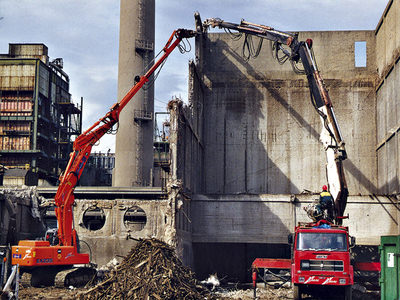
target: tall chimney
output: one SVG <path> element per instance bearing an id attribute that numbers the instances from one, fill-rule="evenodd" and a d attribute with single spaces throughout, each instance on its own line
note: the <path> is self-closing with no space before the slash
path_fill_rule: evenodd
<path id="1" fill-rule="evenodd" d="M 115 169 L 113 176 L 113 186 L 149 186 L 151 182 L 150 176 L 153 163 L 153 125 L 154 103 L 154 87 L 147 88 L 147 83 L 134 97 L 124 109 L 120 115 L 119 127 L 116 137 Z M 119 49 L 118 82 L 118 100 L 119 102 L 135 83 L 135 76 L 142 76 L 147 71 L 147 67 L 154 57 L 155 17 L 155 0 L 120 0 L 120 26 Z"/>

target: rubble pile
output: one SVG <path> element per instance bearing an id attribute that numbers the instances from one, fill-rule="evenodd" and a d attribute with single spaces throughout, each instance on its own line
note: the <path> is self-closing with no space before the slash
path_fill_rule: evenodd
<path id="1" fill-rule="evenodd" d="M 155 239 L 142 239 L 138 243 L 124 259 L 118 267 L 106 276 L 105 280 L 80 296 L 80 299 L 183 299 L 211 299 L 213 298 L 206 289 L 197 283 L 193 273 L 187 268 L 182 263 L 177 257 L 173 248 L 165 243 Z"/>
<path id="2" fill-rule="evenodd" d="M 44 200 L 44 198 L 38 195 L 38 193 L 35 187 L 30 187 L 24 186 L 21 188 L 0 188 L 0 199 L 3 201 L 10 201 L 15 208 L 18 203 L 22 203 L 31 208 L 32 217 L 41 220 L 41 214 L 40 216 L 39 206 Z"/>
<path id="3" fill-rule="evenodd" d="M 45 225 L 42 218 L 40 205 L 43 199 L 44 198 L 39 196 L 35 187 L 7 188 L 2 187 L 0 190 L 0 214 L 0 219 L 2 223 L 0 230 L 0 245 L 16 245 L 20 239 L 34 239 L 43 235 L 45 231 Z"/>

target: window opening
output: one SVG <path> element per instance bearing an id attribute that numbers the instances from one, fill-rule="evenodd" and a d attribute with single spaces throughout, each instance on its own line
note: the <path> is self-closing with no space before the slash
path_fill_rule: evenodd
<path id="1" fill-rule="evenodd" d="M 356 41 L 354 46 L 355 52 L 354 50 L 355 60 L 355 67 L 366 67 L 367 63 L 367 52 L 366 41 Z"/>
<path id="2" fill-rule="evenodd" d="M 123 221 L 126 228 L 127 228 L 134 231 L 138 231 L 142 230 L 145 226 L 147 222 L 147 218 L 146 214 L 144 210 L 137 206 L 134 206 L 130 208 L 125 212 Z"/>
<path id="3" fill-rule="evenodd" d="M 106 217 L 102 208 L 94 207 L 90 207 L 84 212 L 83 217 L 83 224 L 86 229 L 95 231 L 100 229 L 104 226 L 106 218 Z"/>

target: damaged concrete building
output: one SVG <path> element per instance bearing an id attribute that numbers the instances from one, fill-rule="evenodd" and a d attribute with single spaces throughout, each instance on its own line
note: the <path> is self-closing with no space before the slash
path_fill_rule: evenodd
<path id="1" fill-rule="evenodd" d="M 241 54 L 243 40 L 234 41 L 225 33 L 209 33 L 196 36 L 196 60 L 189 63 L 189 106 L 177 101 L 170 102 L 170 168 L 168 189 L 139 187 L 133 188 L 77 188 L 76 193 L 75 222 L 80 238 L 88 243 L 93 253 L 93 260 L 101 265 L 117 254 L 125 254 L 137 238 L 154 236 L 176 245 L 178 253 L 186 264 L 191 265 L 201 279 L 211 273 L 239 280 L 246 280 L 251 262 L 255 257 L 289 257 L 290 253 L 286 238 L 297 222 L 308 220 L 302 207 L 314 201 L 322 185 L 326 183 L 324 151 L 319 141 L 320 121 L 310 103 L 308 85 L 305 77 L 294 73 L 289 65 L 279 65 L 272 56 L 269 45 L 265 44 L 257 58 L 246 61 Z M 400 27 L 397 20 L 400 13 L 400 1 L 394 0 L 389 2 L 375 30 L 299 32 L 299 40 L 313 38 L 316 58 L 332 99 L 347 147 L 348 157 L 344 164 L 350 194 L 346 210 L 350 218 L 345 221 L 360 247 L 378 246 L 381 235 L 398 234 L 399 150 L 398 121 Z M 365 62 L 358 63 L 354 50 L 361 45 L 365 50 Z M 50 197 L 55 190 L 41 189 L 42 194 Z"/>
<path id="2" fill-rule="evenodd" d="M 196 61 L 190 64 L 189 107 L 176 108 L 177 140 L 177 178 L 183 182 L 183 189 L 189 197 L 190 211 L 178 213 L 178 220 L 187 219 L 190 223 L 190 238 L 184 239 L 188 249 L 192 249 L 193 267 L 199 276 L 204 277 L 213 272 L 242 279 L 255 257 L 290 257 L 287 236 L 298 221 L 308 221 L 302 208 L 318 196 L 307 191 L 318 192 L 326 181 L 324 152 L 319 139 L 321 123 L 310 102 L 308 84 L 305 76 L 295 74 L 289 64 L 281 66 L 274 60 L 267 42 L 258 57 L 247 61 L 242 57 L 243 37 L 237 42 L 225 33 L 209 33 L 196 37 Z M 346 210 L 350 218 L 345 221 L 360 246 L 379 245 L 381 235 L 399 234 L 398 219 L 399 167 L 399 72 L 400 26 L 398 22 L 400 1 L 389 2 L 375 30 L 347 31 L 299 32 L 299 40 L 313 39 L 315 56 L 333 102 L 346 145 L 349 158 L 343 163 L 350 193 Z M 355 48 L 365 46 L 365 62 L 358 63 Z"/>
<path id="3" fill-rule="evenodd" d="M 5 188 L 0 191 L 0 249 L 4 246 L 17 244 L 19 240 L 28 239 L 35 239 L 36 237 L 44 234 L 45 228 L 39 208 L 40 200 L 35 189 L 34 188 L 24 189 L 17 189 Z"/>
<path id="4" fill-rule="evenodd" d="M 265 43 L 258 58 L 247 60 L 242 57 L 243 39 L 234 41 L 227 33 L 204 33 L 197 36 L 195 48 L 196 60 L 189 63 L 189 93 L 188 106 L 179 101 L 170 101 L 169 174 L 166 190 L 159 187 L 80 187 L 75 190 L 74 222 L 80 239 L 92 254 L 92 261 L 102 266 L 116 256 L 126 254 L 138 238 L 156 237 L 176 246 L 178 254 L 186 264 L 192 266 L 198 277 L 203 278 L 212 273 L 231 279 L 244 281 L 249 279 L 249 270 L 252 260 L 257 257 L 286 258 L 291 255 L 286 238 L 298 221 L 309 221 L 302 207 L 314 201 L 322 185 L 326 184 L 325 155 L 319 137 L 321 122 L 310 102 L 308 84 L 304 75 L 295 74 L 289 64 L 279 65 L 271 54 L 269 43 Z M 399 158 L 399 96 L 400 69 L 398 64 L 400 52 L 400 0 L 390 0 L 375 30 L 299 32 L 299 40 L 313 39 L 315 56 L 331 97 L 347 148 L 348 158 L 344 163 L 349 192 L 346 214 L 350 217 L 343 222 L 350 227 L 350 234 L 356 237 L 359 247 L 377 247 L 382 235 L 399 234 L 399 214 L 398 203 L 400 163 Z M 55 196 L 55 188 L 40 188 L 39 193 L 49 199 Z M 365 50 L 365 62 L 358 63 L 354 50 L 358 47 Z M 55 216 L 47 214 L 48 221 Z"/>

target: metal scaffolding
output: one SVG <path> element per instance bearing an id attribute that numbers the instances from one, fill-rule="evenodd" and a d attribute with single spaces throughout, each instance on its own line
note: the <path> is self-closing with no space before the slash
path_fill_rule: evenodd
<path id="1" fill-rule="evenodd" d="M 9 44 L 9 54 L 0 54 L 0 163 L 7 169 L 27 169 L 36 174 L 38 179 L 43 179 L 55 184 L 60 172 L 64 167 L 72 148 L 73 135 L 77 136 L 81 132 L 82 100 L 80 106 L 72 102 L 69 90 L 69 77 L 62 69 L 62 59 L 57 59 L 49 63 L 48 50 L 44 44 Z"/>

